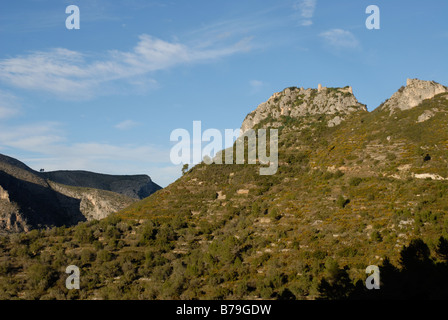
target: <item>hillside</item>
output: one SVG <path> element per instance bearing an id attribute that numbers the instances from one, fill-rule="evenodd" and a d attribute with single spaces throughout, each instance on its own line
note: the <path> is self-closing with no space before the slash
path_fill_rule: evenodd
<path id="1" fill-rule="evenodd" d="M 52 172 L 45 172 L 39 173 L 42 178 L 64 185 L 78 187 L 84 187 L 97 189 L 114 192 L 135 199 L 144 199 L 161 188 L 160 186 L 153 182 L 149 176 L 145 175 L 134 175 L 130 176 L 122 175 L 109 175 L 83 171 L 54 171 Z"/>
<path id="2" fill-rule="evenodd" d="M 28 231 L 35 228 L 45 228 L 53 226 L 70 226 L 75 225 L 81 221 L 104 218 L 110 214 L 124 208 L 139 199 L 146 197 L 160 188 L 147 176 L 115 176 L 86 172 L 75 171 L 37 172 L 15 159 L 4 155 L 0 155 L 0 232 L 15 232 Z"/>
<path id="3" fill-rule="evenodd" d="M 408 87 L 401 89 L 387 102 L 370 113 L 358 102 L 349 87 L 309 89 L 300 104 L 293 101 L 305 91 L 291 87 L 274 95 L 269 104 L 262 104 L 244 120 L 242 129 L 279 128 L 279 169 L 272 177 L 259 175 L 259 165 L 215 164 L 198 164 L 171 185 L 103 220 L 84 223 L 69 229 L 59 228 L 1 240 L 4 275 L 0 283 L 5 289 L 2 297 L 108 299 L 288 299 L 345 298 L 362 295 L 366 266 L 380 265 L 385 288 L 379 293 L 391 297 L 441 297 L 446 294 L 448 219 L 448 152 L 448 92 L 441 85 L 427 81 L 408 81 Z M 84 289 L 76 292 L 64 292 L 62 268 L 70 263 L 82 267 Z M 41 288 L 31 280 L 20 282 L 23 277 L 37 278 L 41 273 L 34 265 L 43 261 L 53 277 Z M 415 290 L 405 283 L 417 275 L 422 278 Z M 403 102 L 413 100 L 412 105 L 403 106 Z"/>

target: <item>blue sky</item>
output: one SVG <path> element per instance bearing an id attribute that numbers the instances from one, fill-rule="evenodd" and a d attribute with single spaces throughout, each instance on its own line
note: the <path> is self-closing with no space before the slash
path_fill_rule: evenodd
<path id="1" fill-rule="evenodd" d="M 0 2 L 0 152 L 18 158 L 36 170 L 80 169 L 113 174 L 149 174 L 157 184 L 166 186 L 181 175 L 180 167 L 172 165 L 169 159 L 169 152 L 174 143 L 170 141 L 170 133 L 179 127 L 192 131 L 192 121 L 201 120 L 203 129 L 214 128 L 221 130 L 239 128 L 246 115 L 276 92 L 291 86 L 314 88 L 320 83 L 325 86 L 352 86 L 356 97 L 372 110 L 389 97 L 410 78 L 433 80 L 448 86 L 448 23 L 446 18 L 448 2 L 439 0 L 416 1 L 360 0 L 215 1 L 87 0 L 56 1 L 44 0 L 21 0 Z M 380 8 L 381 30 L 368 30 L 365 25 L 367 6 L 372 4 Z M 80 10 L 80 30 L 68 30 L 65 26 L 67 5 L 77 5 Z"/>

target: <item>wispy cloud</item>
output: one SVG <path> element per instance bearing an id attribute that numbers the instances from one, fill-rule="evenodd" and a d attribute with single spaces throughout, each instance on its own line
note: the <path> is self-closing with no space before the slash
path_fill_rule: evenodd
<path id="1" fill-rule="evenodd" d="M 138 122 L 131 120 L 127 120 L 123 121 L 114 126 L 116 129 L 123 130 L 128 130 L 138 126 L 139 124 Z"/>
<path id="2" fill-rule="evenodd" d="M 332 29 L 327 31 L 320 34 L 319 36 L 324 39 L 327 45 L 331 46 L 332 48 L 339 49 L 352 49 L 359 48 L 360 44 L 357 38 L 349 31 L 341 29 Z"/>
<path id="3" fill-rule="evenodd" d="M 16 127 L 12 126 L 2 125 L 0 129 L 0 146 L 18 149 L 24 151 L 37 153 L 46 157 L 51 157 L 59 160 L 60 163 L 65 165 L 77 159 L 82 161 L 93 162 L 97 160 L 132 161 L 144 161 L 150 163 L 158 163 L 169 162 L 169 151 L 149 145 L 116 145 L 107 143 L 87 142 L 81 142 L 69 143 L 66 138 L 61 123 L 51 122 L 43 123 L 30 124 Z"/>
<path id="4" fill-rule="evenodd" d="M 311 26 L 313 23 L 313 19 L 316 6 L 317 2 L 317 0 L 299 0 L 294 3 L 293 8 L 298 11 L 300 12 L 299 22 L 301 26 Z"/>
<path id="5" fill-rule="evenodd" d="M 2 90 L 0 90 L 0 120 L 9 118 L 14 116 L 20 113 L 21 109 L 21 106 L 19 102 L 17 97 L 10 93 Z"/>
<path id="6" fill-rule="evenodd" d="M 64 141 L 62 129 L 60 129 L 61 125 L 55 122 L 42 122 L 40 123 L 34 123 L 25 125 L 15 126 L 4 124 L 0 125 L 0 146 L 5 147 L 14 148 L 30 152 L 39 152 L 46 151 L 50 152 L 57 144 Z"/>
<path id="7" fill-rule="evenodd" d="M 98 92 L 98 87 L 102 84 L 116 80 L 128 80 L 132 84 L 132 79 L 155 71 L 168 69 L 178 65 L 208 62 L 248 50 L 250 46 L 246 38 L 230 45 L 220 46 L 216 44 L 190 46 L 182 43 L 165 41 L 149 35 L 143 34 L 139 38 L 137 45 L 130 51 L 110 51 L 102 55 L 104 59 L 93 59 L 90 55 L 62 48 L 57 48 L 46 51 L 37 51 L 29 54 L 7 59 L 0 60 L 0 80 L 4 82 L 20 88 L 45 91 L 66 98 L 75 98 L 80 97 L 89 98 Z"/>
<path id="8" fill-rule="evenodd" d="M 11 149 L 14 153 L 18 152 L 33 155 L 27 159 L 19 159 L 36 169 L 44 168 L 48 171 L 59 170 L 84 170 L 115 174 L 149 174 L 157 184 L 165 185 L 177 178 L 180 174 L 180 169 L 174 169 L 170 161 L 168 148 L 147 144 L 142 145 L 132 144 L 123 144 L 101 143 L 93 141 L 89 142 L 70 142 L 66 137 L 62 123 L 52 122 L 43 122 L 19 126 L 0 125 L 0 152 L 11 154 Z M 165 175 L 160 172 L 161 170 L 170 175 Z"/>
<path id="9" fill-rule="evenodd" d="M 252 80 L 248 82 L 251 88 L 251 93 L 257 93 L 264 85 L 265 84 L 261 81 L 259 80 Z"/>

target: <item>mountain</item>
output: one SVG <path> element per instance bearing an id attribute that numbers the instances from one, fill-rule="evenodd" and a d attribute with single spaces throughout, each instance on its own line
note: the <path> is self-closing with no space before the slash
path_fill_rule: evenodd
<path id="1" fill-rule="evenodd" d="M 398 110 L 406 110 L 411 109 L 417 106 L 421 103 L 426 99 L 430 99 L 439 94 L 448 92 L 448 87 L 444 86 L 433 81 L 425 81 L 417 79 L 407 79 L 407 84 L 399 89 L 393 96 L 380 106 L 381 111 L 388 110 L 392 114 Z"/>
<path id="2" fill-rule="evenodd" d="M 52 172 L 43 172 L 38 174 L 45 179 L 58 183 L 70 186 L 79 187 L 85 187 L 109 191 L 124 195 L 131 198 L 138 199 L 144 199 L 161 188 L 160 186 L 153 182 L 149 176 L 145 175 L 121 175 L 107 175 L 84 171 L 56 171 Z"/>
<path id="3" fill-rule="evenodd" d="M 275 175 L 259 175 L 260 164 L 198 164 L 169 186 L 100 221 L 89 221 L 68 229 L 57 228 L 39 233 L 22 234 L 20 238 L 0 238 L 4 275 L 0 282 L 7 290 L 0 291 L 0 299 L 21 296 L 25 298 L 133 299 L 343 299 L 351 297 L 446 297 L 448 261 L 448 129 L 448 94 L 439 83 L 414 79 L 371 113 L 355 99 L 351 87 L 306 89 L 288 88 L 278 93 L 247 116 L 242 125 L 242 132 L 252 128 L 277 128 L 279 132 L 278 152 L 280 165 Z M 73 293 L 60 288 L 66 276 L 59 269 L 70 264 L 79 265 L 86 280 L 86 288 Z M 377 265 L 381 271 L 381 290 L 366 291 L 366 266 Z M 36 264 L 45 262 L 46 274 L 45 286 L 39 285 L 43 273 Z"/>
<path id="4" fill-rule="evenodd" d="M 354 95 L 351 87 L 347 86 L 343 88 L 329 88 L 319 85 L 318 89 L 308 89 L 292 87 L 286 89 L 281 92 L 274 93 L 267 101 L 259 105 L 254 111 L 247 115 L 241 127 L 242 133 L 263 122 L 269 121 L 273 125 L 281 125 L 281 117 L 302 118 L 307 115 L 326 115 L 332 117 L 328 124 L 330 127 L 341 123 L 347 115 L 360 110 L 367 111 L 366 106 L 358 102 Z M 277 123 L 271 121 L 277 119 Z"/>
<path id="5" fill-rule="evenodd" d="M 111 213 L 119 210 L 134 202 L 135 198 L 140 199 L 149 195 L 159 189 L 158 185 L 154 184 L 148 176 L 114 176 L 78 171 L 36 172 L 16 159 L 0 154 L 0 231 L 16 232 L 21 231 L 27 231 L 31 229 L 65 225 L 69 226 L 74 225 L 81 221 L 104 218 Z"/>

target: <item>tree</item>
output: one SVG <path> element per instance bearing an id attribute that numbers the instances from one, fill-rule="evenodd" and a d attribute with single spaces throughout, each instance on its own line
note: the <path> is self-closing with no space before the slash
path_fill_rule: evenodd
<path id="1" fill-rule="evenodd" d="M 350 200 L 348 199 L 346 199 L 341 195 L 340 194 L 337 200 L 337 203 L 338 207 L 343 208 L 345 208 L 348 203 L 350 203 Z"/>
<path id="2" fill-rule="evenodd" d="M 50 266 L 41 264 L 42 263 L 37 263 L 30 266 L 27 270 L 27 274 L 28 282 L 29 286 L 33 289 L 42 290 L 46 290 L 53 285 L 57 278 L 57 274 Z"/>
<path id="3" fill-rule="evenodd" d="M 158 232 L 158 226 L 153 221 L 149 220 L 145 224 L 141 233 L 140 238 L 139 245 L 143 246 L 148 244 L 155 239 Z"/>
<path id="4" fill-rule="evenodd" d="M 438 241 L 438 244 L 436 250 L 437 256 L 445 262 L 448 262 L 448 240 L 441 236 Z"/>
<path id="5" fill-rule="evenodd" d="M 325 277 L 321 281 L 318 287 L 318 290 L 320 294 L 320 299 L 340 300 L 349 298 L 350 294 L 354 291 L 355 287 L 352 282 L 349 276 L 348 271 L 348 267 L 340 268 L 337 262 L 331 258 L 326 261 L 325 266 Z"/>
<path id="6" fill-rule="evenodd" d="M 182 168 L 182 174 L 184 175 L 188 172 L 189 166 L 188 164 L 184 164 Z"/>
<path id="7" fill-rule="evenodd" d="M 400 253 L 400 263 L 403 269 L 408 270 L 413 270 L 417 268 L 421 268 L 430 262 L 430 250 L 426 244 L 420 239 L 413 239 L 407 247 L 404 247 Z"/>

